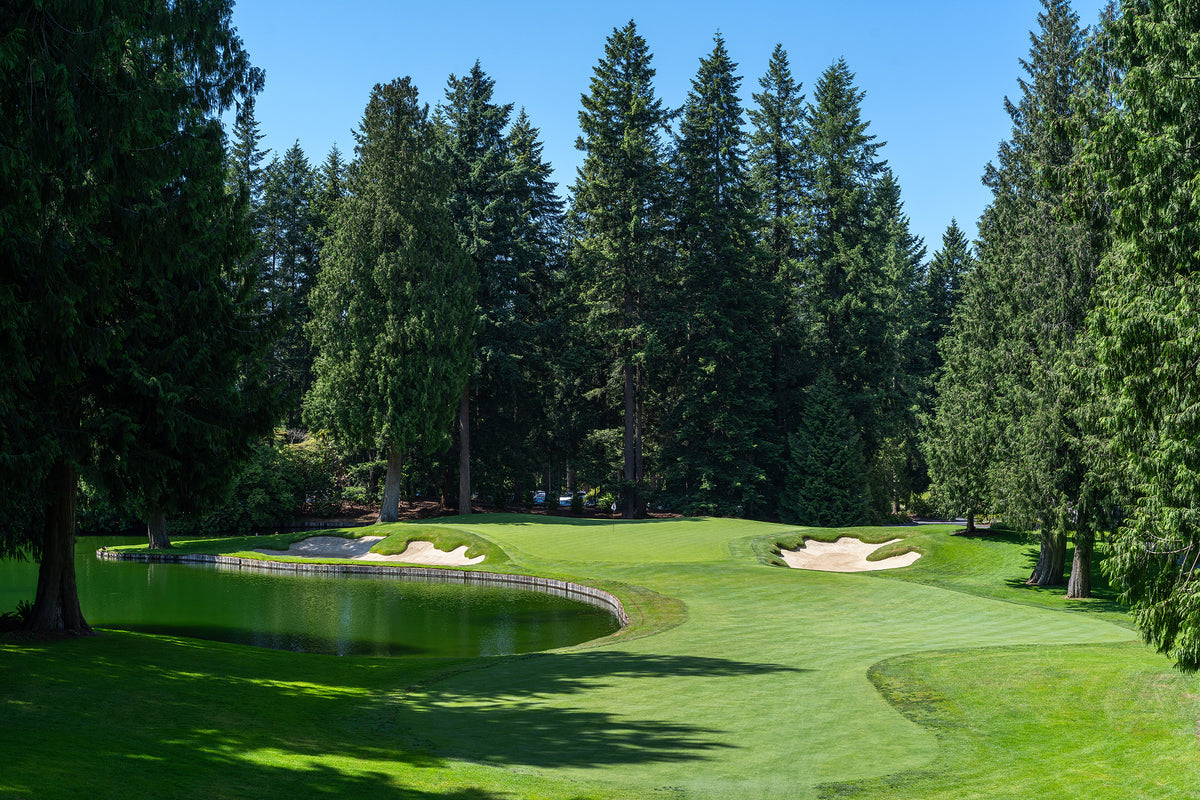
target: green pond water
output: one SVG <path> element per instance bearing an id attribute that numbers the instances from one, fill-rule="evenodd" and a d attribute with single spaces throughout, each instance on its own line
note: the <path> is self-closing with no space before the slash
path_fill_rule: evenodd
<path id="1" fill-rule="evenodd" d="M 514 654 L 561 647 L 608 635 L 617 629 L 618 622 L 607 610 L 541 592 L 506 588 L 413 582 L 384 576 L 323 576 L 231 570 L 208 565 L 152 564 L 97 559 L 95 552 L 99 547 L 144 542 L 144 538 L 79 537 L 76 544 L 76 567 L 81 605 L 86 620 L 94 627 L 167 634 L 303 652 L 343 655 L 426 656 L 469 656 Z M 0 611 L 14 610 L 20 600 L 33 600 L 37 578 L 36 563 L 0 560 Z"/>

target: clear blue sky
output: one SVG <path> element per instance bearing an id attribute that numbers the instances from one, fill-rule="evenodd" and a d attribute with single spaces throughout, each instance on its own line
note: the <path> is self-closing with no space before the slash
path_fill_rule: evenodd
<path id="1" fill-rule="evenodd" d="M 881 152 L 898 177 L 913 233 L 923 237 L 932 254 L 952 216 L 974 238 L 977 218 L 990 199 L 979 178 L 1011 129 L 1002 98 L 1018 94 L 1017 82 L 1041 5 L 1037 0 L 938 0 L 818 2 L 814 0 L 661 1 L 555 2 L 417 2 L 385 0 L 243 0 L 234 8 L 234 22 L 254 63 L 266 70 L 266 88 L 257 100 L 256 115 L 265 136 L 262 145 L 281 155 L 297 139 L 313 164 L 321 163 L 335 142 L 347 158 L 353 157 L 353 135 L 373 85 L 409 75 L 431 107 L 443 99 L 447 76 L 464 74 L 477 61 L 496 82 L 495 99 L 525 108 L 541 134 L 563 196 L 574 179 L 582 155 L 575 149 L 580 103 L 610 32 L 634 18 L 654 57 L 657 95 L 670 107 L 682 105 L 701 57 L 712 51 L 714 34 L 719 31 L 742 76 L 742 102 L 748 108 L 776 42 L 787 50 L 794 75 L 808 96 L 822 71 L 843 56 L 866 95 L 862 106 L 872 134 L 888 144 Z M 1095 24 L 1104 0 L 1075 0 L 1082 25 Z"/>

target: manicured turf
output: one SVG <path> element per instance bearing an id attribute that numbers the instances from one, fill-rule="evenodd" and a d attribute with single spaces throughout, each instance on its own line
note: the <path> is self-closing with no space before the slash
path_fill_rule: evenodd
<path id="1" fill-rule="evenodd" d="M 476 535 L 508 555 L 493 567 L 583 581 L 618 593 L 634 620 L 631 628 L 605 640 L 550 653 L 450 662 L 311 656 L 127 633 L 53 644 L 0 643 L 0 744 L 9 755 L 0 775 L 0 797 L 287 797 L 320 795 L 396 798 L 569 798 L 1066 797 L 1191 797 L 1200 785 L 1197 731 L 1200 680 L 1173 672 L 1166 660 L 1146 650 L 1109 599 L 1072 603 L 1022 586 L 1031 547 L 1017 536 L 961 539 L 944 526 L 853 531 L 878 541 L 902 536 L 892 552 L 914 547 L 925 555 L 913 566 L 881 573 L 838 574 L 797 571 L 768 565 L 773 547 L 803 538 L 796 528 L 731 520 L 604 522 L 513 515 L 478 515 L 437 522 Z M 233 540 L 186 547 L 236 553 L 247 545 Z M 406 535 L 403 524 L 369 531 Z M 806 531 L 804 535 L 836 539 L 837 531 Z"/>

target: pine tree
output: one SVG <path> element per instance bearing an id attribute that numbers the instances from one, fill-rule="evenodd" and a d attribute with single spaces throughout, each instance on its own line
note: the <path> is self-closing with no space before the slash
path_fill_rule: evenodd
<path id="1" fill-rule="evenodd" d="M 702 59 L 683 110 L 676 160 L 675 238 L 679 247 L 677 280 L 663 297 L 665 307 L 675 310 L 676 325 L 663 345 L 669 349 L 670 380 L 663 420 L 662 468 L 665 481 L 664 497 L 676 509 L 688 514 L 740 515 L 761 513 L 765 504 L 766 463 L 773 455 L 762 439 L 770 426 L 770 389 L 766 374 L 769 363 L 770 321 L 776 317 L 759 274 L 755 237 L 754 198 L 748 188 L 741 106 L 737 95 L 740 79 L 719 35 L 711 55 Z"/>
<path id="2" fill-rule="evenodd" d="M 377 447 L 387 454 L 388 465 L 379 521 L 397 520 L 403 460 L 419 448 L 429 453 L 441 447 L 470 367 L 475 285 L 470 261 L 460 248 L 445 205 L 451 187 L 434 159 L 436 132 L 408 77 L 374 87 L 357 133 L 356 159 L 349 170 L 349 195 L 338 203 L 333 220 L 334 231 L 322 251 L 322 268 L 311 298 L 313 318 L 309 328 L 316 351 L 313 387 L 305 401 L 305 415 L 311 426 L 331 428 L 343 443 L 355 449 Z"/>
<path id="3" fill-rule="evenodd" d="M 570 220 L 573 243 L 570 255 L 572 278 L 583 294 L 587 310 L 589 335 L 603 347 L 605 361 L 623 399 L 623 458 L 622 515 L 627 518 L 641 515 L 640 489 L 644 476 L 648 387 L 648 362 L 654 360 L 656 302 L 668 254 L 666 243 L 667 180 L 663 138 L 670 116 L 654 93 L 650 51 L 631 20 L 623 29 L 614 30 L 606 42 L 605 56 L 596 67 L 579 116 L 582 133 L 575 146 L 586 154 L 572 190 Z"/>
<path id="4" fill-rule="evenodd" d="M 1200 670 L 1200 628 L 1196 614 L 1198 591 L 1195 569 L 1200 546 L 1200 470 L 1196 462 L 1198 378 L 1197 369 L 1200 265 L 1195 232 L 1200 229 L 1200 206 L 1194 189 L 1200 180 L 1200 117 L 1200 81 L 1196 80 L 1196 49 L 1200 40 L 1200 24 L 1194 4 L 1174 1 L 1156 3 L 1126 2 L 1108 28 L 1103 67 L 1116 81 L 1099 89 L 1116 100 L 1085 145 L 1081 163 L 1087 185 L 1103 187 L 1100 207 L 1110 209 L 1113 247 L 1104 265 L 1099 302 L 1093 320 L 1106 420 L 1103 432 L 1133 492 L 1127 519 L 1115 537 L 1104 569 L 1129 603 L 1145 639 L 1187 671 Z"/>
<path id="5" fill-rule="evenodd" d="M 347 194 L 346 177 L 347 167 L 343 160 L 340 150 L 335 143 L 331 148 L 320 168 L 316 171 L 315 178 L 316 184 L 314 197 L 311 206 L 315 236 L 319 248 L 332 232 L 332 220 L 337 204 Z"/>
<path id="6" fill-rule="evenodd" d="M 37 631 L 86 631 L 74 575 L 75 500 L 80 470 L 117 465 L 133 491 L 188 494 L 199 487 L 179 484 L 195 471 L 227 469 L 246 432 L 237 420 L 220 432 L 193 415 L 216 399 L 216 414 L 247 400 L 229 363 L 254 350 L 255 333 L 239 304 L 246 233 L 237 198 L 225 192 L 220 112 L 262 88 L 262 73 L 252 68 L 232 26 L 228 2 L 192 6 L 120 2 L 45 9 L 43 3 L 19 2 L 0 7 L 0 24 L 8 33 L 0 59 L 0 135 L 7 156 L 0 160 L 0 181 L 19 190 L 5 195 L 0 212 L 0 316 L 5 357 L 0 360 L 0 470 L 18 500 L 39 510 L 3 519 L 5 549 L 32 551 L 41 561 L 31 626 Z M 182 363 L 165 357 L 159 349 L 184 322 L 198 322 Z M 162 457 L 192 461 L 183 472 L 155 462 Z M 30 524 L 41 521 L 41 531 L 8 527 L 15 521 Z"/>
<path id="7" fill-rule="evenodd" d="M 1037 33 L 1031 35 L 1030 58 L 1022 63 L 1029 80 L 1020 79 L 1021 97 L 1005 103 L 1013 122 L 1013 139 L 1002 145 L 996 165 L 990 166 L 984 180 L 995 196 L 980 222 L 979 258 L 995 276 L 993 287 L 1005 300 L 997 318 L 1005 327 L 992 364 L 1000 377 L 995 403 L 1009 445 L 992 467 L 998 508 L 1016 523 L 1041 529 L 1041 555 L 1029 581 L 1040 586 L 1062 584 L 1069 527 L 1077 527 L 1077 542 L 1090 543 L 1089 516 L 1078 514 L 1082 498 L 1091 493 L 1074 400 L 1078 393 L 1069 367 L 1090 306 L 1100 251 L 1094 230 L 1085 222 L 1064 218 L 1065 192 L 1048 180 L 1072 164 L 1074 145 L 1060 122 L 1074 115 L 1073 101 L 1083 89 L 1078 67 L 1085 36 L 1066 0 L 1044 0 Z"/>

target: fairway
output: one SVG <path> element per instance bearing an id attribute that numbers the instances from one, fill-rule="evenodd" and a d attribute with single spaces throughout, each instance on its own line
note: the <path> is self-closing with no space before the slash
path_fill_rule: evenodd
<path id="1" fill-rule="evenodd" d="M 1 744 L 17 758 L 0 775 L 0 797 L 144 796 L 281 797 L 323 792 L 389 798 L 731 798 L 1080 796 L 1092 798 L 1183 797 L 1200 785 L 1196 736 L 1200 683 L 1141 646 L 1123 616 L 1101 602 L 1069 604 L 1016 586 L 1028 546 L 1012 537 L 971 540 L 951 536 L 949 526 L 871 529 L 872 539 L 906 538 L 924 554 L 915 565 L 887 572 L 839 574 L 770 567 L 756 555 L 776 537 L 793 542 L 799 529 L 737 520 L 662 520 L 616 523 L 510 515 L 477 515 L 438 521 L 491 541 L 509 556 L 504 568 L 598 585 L 620 596 L 634 621 L 630 628 L 607 639 L 553 652 L 461 661 L 324 657 L 125 633 L 46 645 L 5 641 L 0 647 Z M 75 718 L 66 710 L 99 694 L 102 706 Z M 960 586 L 944 576 L 949 563 L 963 566 Z M 212 552 L 235 552 L 215 539 L 205 544 Z M 71 761 L 55 767 L 56 747 Z M 165 716 L 138 710 L 169 707 Z"/>

